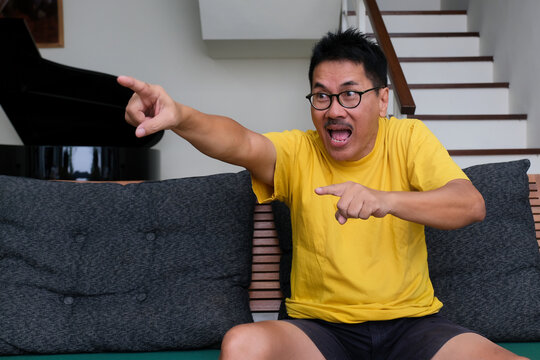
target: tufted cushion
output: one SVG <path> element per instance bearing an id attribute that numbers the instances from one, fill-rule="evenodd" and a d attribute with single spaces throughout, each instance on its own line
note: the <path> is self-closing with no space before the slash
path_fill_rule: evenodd
<path id="1" fill-rule="evenodd" d="M 430 274 L 436 294 L 444 304 L 441 314 L 462 325 L 477 331 L 495 341 L 540 341 L 540 256 L 536 239 L 534 222 L 528 197 L 529 191 L 527 172 L 530 164 L 528 160 L 478 165 L 463 170 L 484 197 L 487 215 L 484 221 L 458 230 L 444 231 L 426 228 L 426 236 Z"/>
<path id="2" fill-rule="evenodd" d="M 125 185 L 53 182 L 14 177 L 0 176 L 0 354 L 14 354 L 28 352 L 42 353 L 120 351 L 147 351 L 198 348 L 219 344 L 225 332 L 234 325 L 252 321 L 247 290 L 250 283 L 252 223 L 254 201 L 248 172 Z"/>

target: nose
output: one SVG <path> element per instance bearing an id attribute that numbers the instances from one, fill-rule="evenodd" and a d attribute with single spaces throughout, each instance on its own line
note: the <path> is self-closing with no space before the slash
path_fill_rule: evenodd
<path id="1" fill-rule="evenodd" d="M 335 97 L 331 103 L 331 105 L 327 110 L 327 116 L 331 118 L 341 118 L 346 116 L 346 109 L 340 104 L 339 103 L 337 97 Z"/>

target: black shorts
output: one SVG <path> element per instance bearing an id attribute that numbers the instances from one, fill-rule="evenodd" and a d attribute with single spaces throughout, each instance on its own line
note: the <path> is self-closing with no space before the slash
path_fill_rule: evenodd
<path id="1" fill-rule="evenodd" d="M 355 324 L 332 323 L 320 320 L 300 319 L 284 320 L 293 324 L 305 332 L 318 348 L 327 360 L 357 360 L 361 359 L 380 360 L 384 359 L 415 360 L 431 359 L 442 346 L 450 339 L 457 335 L 472 331 L 453 323 L 438 314 L 417 318 L 406 318 L 384 321 L 373 321 Z"/>

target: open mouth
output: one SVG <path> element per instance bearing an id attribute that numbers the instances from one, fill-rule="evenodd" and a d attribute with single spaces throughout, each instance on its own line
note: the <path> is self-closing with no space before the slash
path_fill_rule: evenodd
<path id="1" fill-rule="evenodd" d="M 340 130 L 334 130 L 328 129 L 329 134 L 333 142 L 341 143 L 345 143 L 349 138 L 352 134 L 352 131 L 348 129 Z"/>
<path id="2" fill-rule="evenodd" d="M 348 141 L 352 134 L 352 127 L 347 124 L 327 124 L 325 127 L 328 133 L 333 144 L 338 145 L 343 145 Z"/>

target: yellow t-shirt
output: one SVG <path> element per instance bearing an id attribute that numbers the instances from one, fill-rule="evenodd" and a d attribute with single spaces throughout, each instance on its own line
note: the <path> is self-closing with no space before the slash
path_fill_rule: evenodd
<path id="1" fill-rule="evenodd" d="M 291 297 L 286 300 L 288 314 L 295 318 L 316 318 L 332 322 L 353 323 L 374 320 L 386 320 L 404 317 L 416 317 L 436 313 L 443 305 L 435 296 L 428 272 L 427 255 L 423 226 L 388 215 L 383 218 L 350 219 L 342 226 L 334 218 L 338 198 L 333 196 L 318 196 L 313 190 L 318 187 L 352 180 L 373 189 L 388 191 L 422 191 L 440 188 L 452 179 L 468 179 L 440 143 L 420 120 L 380 118 L 376 143 L 372 152 L 359 161 L 347 162 L 335 161 L 326 153 L 323 143 L 315 131 L 302 132 L 298 130 L 266 134 L 276 147 L 277 155 L 273 189 L 253 179 L 253 188 L 260 203 L 279 199 L 290 207 L 293 236 L 293 256 L 291 276 Z"/>

